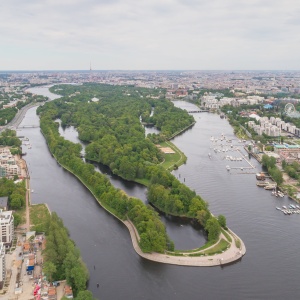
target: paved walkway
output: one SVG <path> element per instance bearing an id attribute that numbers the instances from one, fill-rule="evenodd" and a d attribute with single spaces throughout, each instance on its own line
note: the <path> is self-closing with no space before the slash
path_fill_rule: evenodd
<path id="1" fill-rule="evenodd" d="M 229 248 L 225 251 L 223 253 L 210 256 L 196 256 L 192 257 L 188 256 L 174 256 L 165 254 L 157 253 L 143 253 L 140 248 L 138 244 L 139 237 L 138 233 L 136 229 L 130 221 L 124 221 L 124 223 L 127 227 L 130 233 L 134 249 L 140 256 L 146 259 L 162 263 L 178 265 L 187 266 L 218 266 L 230 263 L 241 259 L 246 252 L 246 248 L 242 240 L 235 234 L 230 230 L 228 230 L 232 238 L 232 241 Z M 241 248 L 237 248 L 235 244 L 235 239 L 239 239 L 241 244 Z"/>

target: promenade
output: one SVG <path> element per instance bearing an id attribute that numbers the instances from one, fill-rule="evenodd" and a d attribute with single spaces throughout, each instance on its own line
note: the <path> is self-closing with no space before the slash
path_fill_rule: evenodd
<path id="1" fill-rule="evenodd" d="M 246 248 L 242 240 L 235 234 L 230 230 L 228 230 L 229 235 L 233 238 L 228 249 L 222 253 L 209 256 L 188 256 L 184 255 L 180 256 L 174 256 L 165 254 L 157 253 L 143 253 L 138 245 L 139 237 L 138 233 L 136 229 L 133 224 L 129 221 L 124 221 L 124 223 L 128 229 L 132 240 L 133 246 L 137 254 L 146 259 L 157 262 L 162 263 L 184 266 L 200 266 L 207 267 L 218 266 L 228 264 L 240 260 L 244 256 L 246 252 Z M 235 240 L 236 238 L 240 240 L 240 248 L 236 247 Z M 221 237 L 225 238 L 221 233 Z M 210 248 L 204 249 L 206 250 Z"/>

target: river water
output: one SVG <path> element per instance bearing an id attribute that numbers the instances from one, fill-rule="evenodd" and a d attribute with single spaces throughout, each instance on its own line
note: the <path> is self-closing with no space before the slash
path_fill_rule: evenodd
<path id="1" fill-rule="evenodd" d="M 89 289 L 97 299 L 243 299 L 299 299 L 300 289 L 296 279 L 300 273 L 300 266 L 298 262 L 298 253 L 300 246 L 298 231 L 300 215 L 285 216 L 274 207 L 293 203 L 287 198 L 276 198 L 269 192 L 256 186 L 255 175 L 236 170 L 228 172 L 225 166 L 229 164 L 222 153 L 215 153 L 210 137 L 220 137 L 222 133 L 236 143 L 231 126 L 217 115 L 206 113 L 194 114 L 197 124 L 172 141 L 189 157 L 186 163 L 173 174 L 199 194 L 208 202 L 211 210 L 215 215 L 222 214 L 226 216 L 228 226 L 242 238 L 247 248 L 247 253 L 239 262 L 223 267 L 188 267 L 165 265 L 148 261 L 139 257 L 133 249 L 129 234 L 125 226 L 103 210 L 96 202 L 87 189 L 73 176 L 59 166 L 51 155 L 39 128 L 26 128 L 18 131 L 18 135 L 23 135 L 29 138 L 32 149 L 26 149 L 27 154 L 26 158 L 31 176 L 32 203 L 47 203 L 52 211 L 56 211 L 70 231 L 71 238 L 75 241 L 90 272 Z M 167 225 L 168 232 L 175 241 L 177 248 L 183 247 L 188 243 L 193 243 L 196 236 L 202 241 L 202 235 L 190 226 L 164 219 Z M 112 182 L 130 194 L 145 200 L 145 188 L 116 178 L 100 167 L 100 171 L 108 173 Z M 38 124 L 35 107 L 27 112 L 22 125 Z M 188 110 L 193 108 L 192 104 L 175 101 L 175 105 Z M 260 165 L 252 158 L 251 162 L 256 168 L 251 173 L 261 171 Z M 243 162 L 230 162 L 231 166 L 245 167 L 247 163 Z M 67 134 L 71 136 L 72 129 L 68 129 Z M 186 230 L 184 235 L 180 234 L 182 230 Z M 72 132 L 76 139 L 76 130 Z M 207 155 L 211 152 L 211 160 Z"/>

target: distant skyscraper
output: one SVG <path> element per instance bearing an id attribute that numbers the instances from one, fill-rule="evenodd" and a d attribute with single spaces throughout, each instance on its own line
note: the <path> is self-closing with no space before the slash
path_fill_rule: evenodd
<path id="1" fill-rule="evenodd" d="M 90 72 L 92 70 L 91 61 L 90 63 Z"/>

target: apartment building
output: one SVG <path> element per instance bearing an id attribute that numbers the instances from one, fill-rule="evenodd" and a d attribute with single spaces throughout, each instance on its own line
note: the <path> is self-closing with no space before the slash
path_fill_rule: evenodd
<path id="1" fill-rule="evenodd" d="M 14 235 L 14 218 L 12 212 L 13 211 L 3 211 L 1 208 L 0 211 L 0 242 L 2 242 L 6 248 L 10 247 L 12 243 Z"/>
<path id="2" fill-rule="evenodd" d="M 13 178 L 15 175 L 20 176 L 21 174 L 21 169 L 17 163 L 14 156 L 11 153 L 9 149 L 9 147 L 0 147 L 0 177 L 4 177 Z"/>

